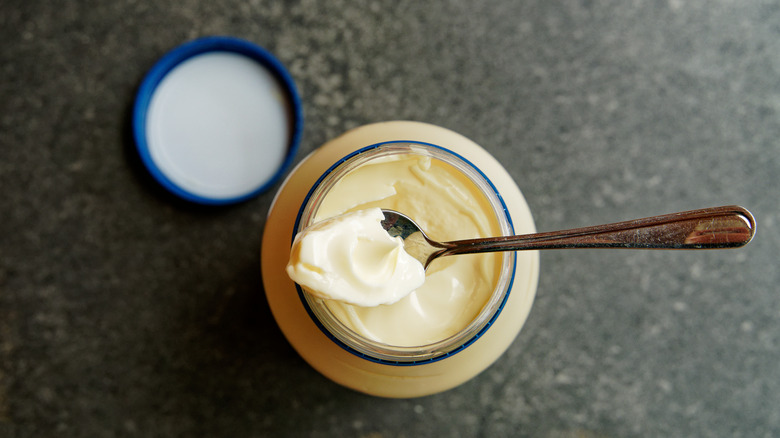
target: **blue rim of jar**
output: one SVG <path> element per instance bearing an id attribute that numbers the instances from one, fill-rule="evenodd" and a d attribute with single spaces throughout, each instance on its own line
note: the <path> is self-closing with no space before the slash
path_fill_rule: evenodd
<path id="1" fill-rule="evenodd" d="M 447 358 L 464 350 L 483 336 L 496 320 L 502 311 L 510 295 L 516 273 L 516 259 L 512 264 L 512 272 L 506 287 L 506 292 L 501 302 L 494 313 L 484 326 L 476 334 L 459 346 L 440 355 L 425 359 L 405 361 L 395 361 L 374 357 L 359 351 L 346 344 L 329 331 L 322 323 L 307 302 L 304 290 L 295 282 L 295 286 L 300 300 L 310 318 L 320 330 L 324 334 L 334 343 L 351 354 L 366 360 L 384 365 L 399 366 L 410 366 L 421 365 L 436 362 Z M 399 144 L 415 144 L 434 148 L 453 155 L 468 165 L 480 175 L 496 195 L 511 231 L 514 235 L 514 225 L 504 200 L 491 180 L 479 168 L 466 158 L 446 148 L 431 143 L 409 140 L 398 140 L 377 143 L 354 151 L 336 162 L 319 177 L 305 197 L 298 212 L 294 226 L 292 240 L 294 240 L 302 218 L 305 207 L 320 184 L 338 167 L 355 156 L 386 145 Z"/>
<path id="2" fill-rule="evenodd" d="M 224 205 L 242 202 L 252 198 L 266 191 L 279 181 L 292 164 L 298 149 L 303 128 L 303 119 L 302 102 L 292 77 L 282 63 L 267 50 L 251 42 L 238 38 L 226 36 L 209 36 L 190 41 L 173 49 L 156 62 L 143 79 L 137 93 L 132 115 L 132 126 L 136 147 L 143 163 L 155 180 L 170 192 L 188 201 L 208 205 Z M 150 154 L 146 133 L 147 113 L 152 96 L 163 79 L 174 69 L 184 62 L 196 56 L 212 52 L 225 52 L 238 54 L 248 57 L 265 67 L 280 83 L 286 92 L 291 110 L 291 135 L 284 160 L 275 173 L 266 181 L 254 189 L 238 196 L 221 198 L 203 196 L 192 192 L 178 185 L 165 175 Z"/>

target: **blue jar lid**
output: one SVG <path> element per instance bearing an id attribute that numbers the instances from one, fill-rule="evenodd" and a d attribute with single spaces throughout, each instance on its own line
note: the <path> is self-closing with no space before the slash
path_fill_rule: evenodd
<path id="1" fill-rule="evenodd" d="M 137 148 L 143 162 L 154 178 L 169 191 L 187 200 L 201 204 L 220 205 L 244 201 L 269 189 L 281 178 L 291 165 L 298 148 L 303 125 L 302 104 L 293 80 L 283 65 L 268 51 L 248 41 L 231 37 L 206 37 L 183 44 L 163 56 L 144 77 L 137 94 L 132 116 L 133 131 Z"/>

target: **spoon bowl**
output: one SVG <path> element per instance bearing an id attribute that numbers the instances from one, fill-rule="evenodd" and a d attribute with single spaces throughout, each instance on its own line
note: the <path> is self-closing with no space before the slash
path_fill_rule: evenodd
<path id="1" fill-rule="evenodd" d="M 722 206 L 681 212 L 596 226 L 541 233 L 440 242 L 430 239 L 420 227 L 409 217 L 397 211 L 383 209 L 384 219 L 381 224 L 391 237 L 399 237 L 404 243 L 404 250 L 421 263 L 425 269 L 438 257 L 461 254 L 503 251 L 588 248 L 671 249 L 716 249 L 741 247 L 750 242 L 754 236 L 756 226 L 754 216 L 746 209 L 739 206 Z"/>

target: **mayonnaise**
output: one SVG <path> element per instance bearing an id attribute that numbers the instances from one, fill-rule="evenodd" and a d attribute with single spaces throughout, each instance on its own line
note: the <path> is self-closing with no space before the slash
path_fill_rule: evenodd
<path id="1" fill-rule="evenodd" d="M 500 234 L 500 228 L 488 202 L 476 186 L 456 168 L 439 160 L 420 155 L 402 154 L 372 160 L 348 173 L 336 183 L 324 197 L 316 214 L 315 223 L 345 213 L 369 209 L 386 208 L 402 212 L 415 220 L 432 239 L 442 241 L 492 236 Z M 344 324 L 357 333 L 371 340 L 395 346 L 420 346 L 440 341 L 459 332 L 475 319 L 492 294 L 499 276 L 502 255 L 493 253 L 455 256 L 438 259 L 431 264 L 426 272 L 424 284 L 393 304 L 370 307 L 331 300 L 326 302 L 327 307 Z M 350 267 L 363 262 L 351 258 L 357 253 L 342 251 L 330 257 L 328 262 Z"/>
<path id="2" fill-rule="evenodd" d="M 537 250 L 494 254 L 501 258 L 480 260 L 486 283 L 494 283 L 490 297 L 484 302 L 482 287 L 471 289 L 468 294 L 481 309 L 465 329 L 432 345 L 414 347 L 394 346 L 367 340 L 365 334 L 355 332 L 356 325 L 347 326 L 331 309 L 336 307 L 336 301 L 320 299 L 300 290 L 284 271 L 293 236 L 307 227 L 326 218 L 321 207 L 324 200 L 332 208 L 335 201 L 334 187 L 357 166 L 375 162 L 379 157 L 405 152 L 436 157 L 430 168 L 438 168 L 438 162 L 448 163 L 465 175 L 467 197 L 474 197 L 470 182 L 475 184 L 490 206 L 486 208 L 479 202 L 468 204 L 439 200 L 446 208 L 434 204 L 427 210 L 411 215 L 426 231 L 433 230 L 438 241 L 489 235 L 526 234 L 536 232 L 530 211 L 516 183 L 497 160 L 471 140 L 445 128 L 417 122 L 397 121 L 372 124 L 353 129 L 327 142 L 301 161 L 281 185 L 270 208 L 263 235 L 261 262 L 264 289 L 270 310 L 281 331 L 304 360 L 324 376 L 341 385 L 371 395 L 387 397 L 420 397 L 448 390 L 473 378 L 497 360 L 509 347 L 524 325 L 533 303 L 539 274 L 539 254 Z M 443 271 L 452 263 L 465 261 L 469 254 L 436 259 L 428 269 L 426 283 L 407 297 L 391 305 L 368 308 L 352 306 L 366 317 L 365 308 L 375 317 L 383 309 L 387 328 L 402 331 L 399 335 L 409 345 L 427 336 L 417 336 L 407 325 L 426 325 L 417 320 L 420 315 L 407 311 L 413 297 L 427 308 L 426 317 L 442 306 L 451 287 L 431 288 L 435 273 Z M 411 177 L 411 170 L 400 169 L 402 185 L 375 177 L 373 186 L 354 190 L 356 196 L 370 195 L 375 200 L 386 199 L 389 208 L 401 198 L 411 195 L 418 207 L 428 202 L 416 197 L 428 189 L 440 193 L 447 188 L 427 186 Z M 452 212 L 457 212 L 458 221 L 472 224 L 461 232 L 437 233 L 438 224 L 450 223 Z M 489 226 L 475 234 L 479 227 L 467 218 L 469 208 L 479 212 Z M 444 318 L 450 309 L 442 309 L 440 315 L 447 326 L 469 318 L 456 309 L 449 319 Z M 361 205 L 335 208 L 328 215 L 338 214 L 335 210 L 361 210 Z M 364 323 L 377 333 L 376 322 L 365 318 Z M 419 169 L 438 180 L 442 179 L 434 170 Z M 445 169 L 458 187 L 461 180 Z M 497 261 L 498 272 L 494 274 L 489 265 Z M 449 276 L 441 276 L 442 283 L 452 283 Z M 406 213 L 410 211 L 399 207 L 394 209 Z M 408 156 L 401 161 L 413 164 Z M 409 316 L 406 321 L 393 316 Z M 415 139 L 407 142 L 398 139 Z"/>
<path id="3" fill-rule="evenodd" d="M 296 235 L 286 270 L 291 279 L 302 286 L 310 293 L 321 298 L 341 301 L 365 307 L 394 303 L 422 285 L 425 280 L 425 272 L 421 263 L 404 251 L 402 239 L 392 237 L 380 226 L 384 216 L 379 207 L 347 213 L 318 222 Z"/>

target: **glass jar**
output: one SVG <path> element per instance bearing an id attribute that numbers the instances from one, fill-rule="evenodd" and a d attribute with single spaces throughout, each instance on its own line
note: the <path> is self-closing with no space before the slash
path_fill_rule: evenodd
<path id="1" fill-rule="evenodd" d="M 451 131 L 433 125 L 411 122 L 386 122 L 357 128 L 325 144 L 301 162 L 282 185 L 272 205 L 264 232 L 262 254 L 263 281 L 271 310 L 283 333 L 302 357 L 317 370 L 342 385 L 370 394 L 389 397 L 411 397 L 427 395 L 454 387 L 476 375 L 496 360 L 509 346 L 519 332 L 529 312 L 535 293 L 538 276 L 538 254 L 534 251 L 502 254 L 500 272 L 491 295 L 476 317 L 461 330 L 445 339 L 424 345 L 396 346 L 371 340 L 353 331 L 335 316 L 324 301 L 309 295 L 290 280 L 284 270 L 294 235 L 314 221 L 319 207 L 333 185 L 352 170 L 372 160 L 393 155 L 423 155 L 447 163 L 471 181 L 485 197 L 503 235 L 535 232 L 530 212 L 517 186 L 497 161 L 478 145 Z"/>

